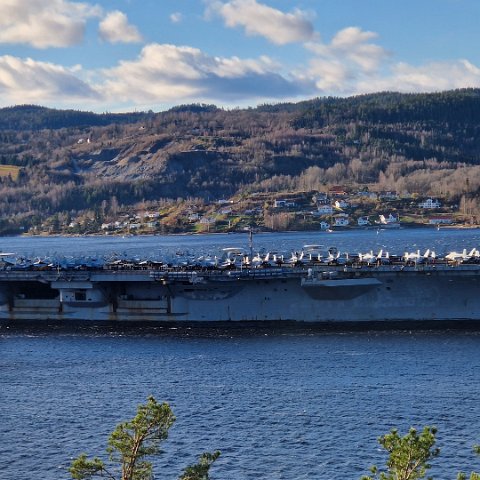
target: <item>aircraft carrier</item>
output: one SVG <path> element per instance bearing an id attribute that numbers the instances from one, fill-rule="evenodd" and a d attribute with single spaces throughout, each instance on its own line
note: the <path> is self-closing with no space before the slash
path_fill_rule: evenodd
<path id="1" fill-rule="evenodd" d="M 480 253 L 475 249 L 438 257 L 432 252 L 406 254 L 395 257 L 383 252 L 352 255 L 338 253 L 335 248 L 320 254 L 318 246 L 306 246 L 300 253 L 295 252 L 287 259 L 275 254 L 246 255 L 238 249 L 224 249 L 223 258 L 204 258 L 193 261 L 164 262 L 117 260 L 99 263 L 83 262 L 68 265 L 43 261 L 8 261 L 5 257 L 0 268 L 0 318 L 2 322 L 43 321 L 144 322 L 310 322 L 322 324 L 377 322 L 480 320 Z"/>

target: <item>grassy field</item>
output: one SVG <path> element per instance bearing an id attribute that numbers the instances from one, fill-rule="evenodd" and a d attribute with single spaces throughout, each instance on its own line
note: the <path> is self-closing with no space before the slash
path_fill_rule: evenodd
<path id="1" fill-rule="evenodd" d="M 15 182 L 18 179 L 19 173 L 21 169 L 20 167 L 8 165 L 0 165 L 0 177 L 6 177 L 10 176 Z"/>

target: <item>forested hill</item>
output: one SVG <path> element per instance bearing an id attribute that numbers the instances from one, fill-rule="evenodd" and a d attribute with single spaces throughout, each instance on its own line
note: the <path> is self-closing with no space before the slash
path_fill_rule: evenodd
<path id="1" fill-rule="evenodd" d="M 151 113 L 128 113 L 114 114 L 110 113 L 98 114 L 87 112 L 71 110 L 60 110 L 32 105 L 21 105 L 19 106 L 9 107 L 0 109 L 0 130 L 30 130 L 53 129 L 92 126 L 103 126 L 115 123 L 124 124 L 142 121 L 151 116 Z"/>
<path id="2" fill-rule="evenodd" d="M 343 99 L 335 98 L 317 99 L 297 104 L 302 111 L 295 123 L 297 127 L 310 127 L 322 125 L 328 122 L 340 123 L 344 122 L 361 121 L 371 123 L 398 123 L 421 122 L 466 124 L 467 123 L 480 123 L 480 89 L 467 89 L 431 94 L 404 94 L 389 92 L 347 98 Z"/>
<path id="3" fill-rule="evenodd" d="M 306 127 L 310 128 L 332 123 L 359 121 L 373 123 L 436 122 L 450 122 L 463 124 L 467 122 L 480 123 L 480 89 L 465 89 L 431 94 L 404 94 L 393 92 L 387 92 L 344 98 L 326 97 L 295 103 L 285 103 L 262 105 L 249 111 L 254 111 L 274 114 L 285 113 L 295 114 L 293 125 L 298 128 Z M 71 110 L 60 110 L 33 105 L 21 105 L 0 109 L 0 130 L 53 129 L 92 126 L 103 126 L 116 123 L 122 124 L 140 122 L 156 116 L 153 112 L 109 113 L 98 114 L 91 112 Z M 214 113 L 220 110 L 214 105 L 192 104 L 173 107 L 168 113 Z"/>
<path id="4" fill-rule="evenodd" d="M 432 94 L 402 94 L 389 92 L 345 98 L 320 98 L 302 102 L 260 106 L 256 108 L 225 110 L 212 105 L 182 105 L 160 113 L 97 114 L 89 112 L 57 110 L 34 106 L 22 106 L 0 109 L 0 210 L 0 218 L 16 216 L 40 219 L 59 212 L 69 215 L 108 206 L 180 198 L 216 199 L 254 192 L 280 192 L 304 190 L 322 190 L 333 184 L 360 186 L 376 189 L 414 192 L 458 199 L 467 191 L 472 199 L 480 193 L 480 89 L 466 89 Z"/>

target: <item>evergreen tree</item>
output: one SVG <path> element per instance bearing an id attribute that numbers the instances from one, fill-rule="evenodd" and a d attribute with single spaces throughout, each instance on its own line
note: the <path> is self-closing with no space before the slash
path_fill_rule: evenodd
<path id="1" fill-rule="evenodd" d="M 97 477 L 113 480 L 153 480 L 153 464 L 147 459 L 160 453 L 160 443 L 167 439 L 169 430 L 175 420 L 175 416 L 167 403 L 159 403 L 151 395 L 145 404 L 139 405 L 136 416 L 131 420 L 119 424 L 109 437 L 107 452 L 108 452 L 111 466 L 104 463 L 100 458 L 96 457 L 90 460 L 86 454 L 82 454 L 73 461 L 70 468 L 71 477 L 76 480 L 89 480 Z M 210 467 L 220 454 L 217 450 L 213 454 L 205 453 L 200 457 L 199 462 L 186 468 L 180 480 L 208 480 Z"/>
<path id="2" fill-rule="evenodd" d="M 378 439 L 381 446 L 389 453 L 389 457 L 386 463 L 387 468 L 387 472 L 380 472 L 376 466 L 371 467 L 372 476 L 364 476 L 361 480 L 417 480 L 425 477 L 427 471 L 430 467 L 429 461 L 440 453 L 439 449 L 434 447 L 435 441 L 436 428 L 426 426 L 420 435 L 413 427 L 405 436 L 400 437 L 396 429 Z"/>

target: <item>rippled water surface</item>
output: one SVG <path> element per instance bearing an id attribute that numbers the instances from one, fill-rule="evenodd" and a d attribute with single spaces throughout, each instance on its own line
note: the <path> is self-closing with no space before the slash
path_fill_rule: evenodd
<path id="1" fill-rule="evenodd" d="M 169 402 L 178 418 L 164 446 L 164 454 L 155 460 L 156 478 L 174 479 L 201 451 L 219 449 L 223 454 L 212 469 L 214 479 L 359 479 L 372 463 L 385 461 L 375 439 L 395 426 L 404 432 L 411 426 L 437 425 L 441 454 L 431 474 L 440 479 L 455 478 L 457 470 L 480 469 L 470 447 L 480 441 L 480 330 L 426 331 L 323 331 L 310 328 L 201 329 L 154 327 L 115 331 L 107 327 L 85 327 L 81 329 L 17 327 L 0 327 L 0 480 L 60 480 L 69 478 L 67 468 L 72 458 L 83 452 L 103 456 L 108 435 L 119 421 L 133 417 L 137 405 L 151 395 Z M 129 251 L 147 251 L 160 242 L 172 242 L 168 248 L 211 248 L 215 246 L 245 244 L 245 235 L 172 240 L 173 236 L 143 239 L 39 239 L 3 239 L 3 251 L 50 253 L 64 249 L 81 253 L 110 251 L 118 241 Z M 329 236 L 327 243 L 348 249 L 367 249 L 394 245 L 398 250 L 419 248 L 458 249 L 479 246 L 478 232 L 428 232 L 424 234 L 377 232 Z M 262 237 L 267 244 L 297 245 L 327 241 L 294 234 Z"/>
<path id="2" fill-rule="evenodd" d="M 308 479 L 359 478 L 371 463 L 383 461 L 375 439 L 395 425 L 404 431 L 410 426 L 437 425 L 442 456 L 437 462 L 439 478 L 455 478 L 455 471 L 476 466 L 470 446 L 479 441 L 480 411 L 480 335 L 474 332 L 333 332 L 260 330 L 246 332 L 236 331 L 170 332 L 159 329 L 137 332 L 84 331 L 78 333 L 68 332 L 4 331 L 0 341 L 1 356 L 0 365 L 0 479 L 69 479 L 66 469 L 71 458 L 84 451 L 93 454 L 102 453 L 109 433 L 119 421 L 133 416 L 135 407 L 151 394 L 170 403 L 177 417 L 165 447 L 165 454 L 156 461 L 157 478 L 176 478 L 182 467 L 193 461 L 196 453 L 219 448 L 223 452 L 214 469 L 214 479 Z"/>

